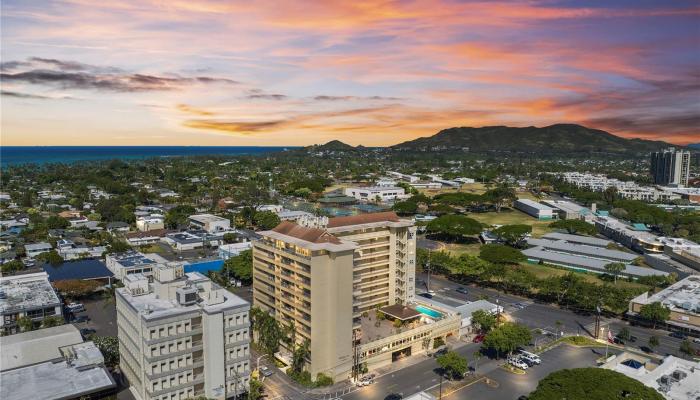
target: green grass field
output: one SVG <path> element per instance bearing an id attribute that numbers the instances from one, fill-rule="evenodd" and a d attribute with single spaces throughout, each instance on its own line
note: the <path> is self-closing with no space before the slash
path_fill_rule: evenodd
<path id="1" fill-rule="evenodd" d="M 469 217 L 477 220 L 482 223 L 489 225 L 501 225 L 522 224 L 531 225 L 533 228 L 533 237 L 539 237 L 553 230 L 548 225 L 553 221 L 544 221 L 536 219 L 520 211 L 512 209 L 504 209 L 499 212 L 477 213 L 469 213 Z"/>

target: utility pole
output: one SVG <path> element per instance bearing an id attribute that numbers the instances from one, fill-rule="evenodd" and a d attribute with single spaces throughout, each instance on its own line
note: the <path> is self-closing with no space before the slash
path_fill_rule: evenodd
<path id="1" fill-rule="evenodd" d="M 596 312 L 595 331 L 595 339 L 599 339 L 600 329 L 600 314 L 601 312 L 600 305 L 597 305 L 596 308 L 597 314 Z"/>
<path id="2" fill-rule="evenodd" d="M 426 264 L 426 269 L 428 274 L 427 277 L 426 288 L 429 293 L 430 291 L 430 286 L 431 264 L 430 260 L 431 258 L 431 250 L 432 249 L 428 248 L 428 260 Z"/>
<path id="3" fill-rule="evenodd" d="M 443 377 L 444 371 L 441 370 L 440 378 L 439 391 L 439 400 L 442 400 L 442 389 Z"/>
<path id="4" fill-rule="evenodd" d="M 359 346 L 357 346 L 357 331 L 353 330 L 352 344 L 353 348 L 353 357 L 352 376 L 356 383 L 359 375 Z"/>

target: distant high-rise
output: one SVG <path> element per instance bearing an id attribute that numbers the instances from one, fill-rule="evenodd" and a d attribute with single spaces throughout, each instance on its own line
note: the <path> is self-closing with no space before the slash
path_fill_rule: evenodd
<path id="1" fill-rule="evenodd" d="M 655 184 L 666 185 L 687 186 L 689 177 L 690 157 L 690 152 L 681 150 L 677 150 L 672 148 L 663 151 L 653 152 L 651 155 L 651 173 Z"/>

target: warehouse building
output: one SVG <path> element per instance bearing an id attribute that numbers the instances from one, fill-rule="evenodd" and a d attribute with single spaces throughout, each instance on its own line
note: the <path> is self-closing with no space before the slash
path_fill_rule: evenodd
<path id="1" fill-rule="evenodd" d="M 554 209 L 550 207 L 540 203 L 534 201 L 529 199 L 519 199 L 514 202 L 514 208 L 515 208 L 535 218 L 542 220 L 550 220 L 555 218 L 556 214 Z"/>

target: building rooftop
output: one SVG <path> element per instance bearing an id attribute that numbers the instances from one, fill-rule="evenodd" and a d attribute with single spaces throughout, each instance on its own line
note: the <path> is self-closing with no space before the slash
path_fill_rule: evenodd
<path id="1" fill-rule="evenodd" d="M 115 275 L 106 267 L 105 263 L 99 260 L 91 259 L 77 261 L 66 262 L 56 265 L 45 263 L 42 267 L 49 276 L 49 280 L 53 282 L 64 280 L 69 280 L 78 279 L 82 280 L 112 278 Z"/>
<path id="2" fill-rule="evenodd" d="M 572 243 L 562 240 L 551 240 L 545 239 L 527 238 L 526 241 L 530 246 L 540 246 L 549 250 L 568 253 L 582 254 L 592 258 L 602 259 L 625 262 L 630 262 L 639 257 L 639 255 L 616 250 L 612 250 L 595 246 L 591 246 L 582 244 Z"/>
<path id="3" fill-rule="evenodd" d="M 146 320 L 150 320 L 183 314 L 203 310 L 207 312 L 218 312 L 226 309 L 247 306 L 249 303 L 215 284 L 207 277 L 197 272 L 188 272 L 183 277 L 164 284 L 174 283 L 175 287 L 185 287 L 189 286 L 198 288 L 198 299 L 196 303 L 189 305 L 180 304 L 175 298 L 161 298 L 153 288 L 158 282 L 148 284 L 148 278 L 141 274 L 132 274 L 125 278 L 126 287 L 117 289 L 117 293 Z M 129 285 L 140 281 L 148 291 L 143 293 L 133 293 L 128 289 Z"/>
<path id="4" fill-rule="evenodd" d="M 394 304 L 389 306 L 386 306 L 380 309 L 381 312 L 392 317 L 403 321 L 412 319 L 421 316 L 421 313 L 415 309 L 401 304 Z"/>
<path id="5" fill-rule="evenodd" d="M 283 221 L 271 230 L 275 232 L 313 243 L 324 243 L 341 244 L 340 240 L 325 230 L 321 229 L 305 227 L 290 221 Z"/>
<path id="6" fill-rule="evenodd" d="M 548 206 L 570 213 L 578 213 L 582 215 L 590 213 L 590 210 L 585 207 L 573 202 L 564 200 L 544 200 L 541 202 Z"/>
<path id="7" fill-rule="evenodd" d="M 30 251 L 36 251 L 48 249 L 48 250 L 52 249 L 52 246 L 48 243 L 43 242 L 39 243 L 35 243 L 27 244 L 25 246 L 25 250 Z"/>
<path id="8" fill-rule="evenodd" d="M 606 273 L 605 267 L 610 261 L 572 254 L 567 254 L 548 250 L 538 246 L 521 251 L 527 258 L 541 260 L 548 263 L 576 268 L 576 267 L 588 269 L 602 273 Z M 668 272 L 666 272 L 650 268 L 640 267 L 632 265 L 626 265 L 622 274 L 638 276 L 668 275 Z"/>
<path id="9" fill-rule="evenodd" d="M 347 226 L 368 224 L 372 223 L 393 222 L 400 222 L 400 220 L 396 213 L 392 211 L 384 212 L 361 214 L 358 215 L 330 218 L 327 227 L 330 228 L 335 228 Z"/>
<path id="10" fill-rule="evenodd" d="M 591 246 L 602 247 L 606 247 L 612 243 L 611 241 L 588 236 L 568 234 L 556 232 L 548 233 L 541 237 L 545 239 L 556 240 L 563 240 L 572 243 L 576 243 L 585 244 Z"/>
<path id="11" fill-rule="evenodd" d="M 125 252 L 110 255 L 109 257 L 118 263 L 122 267 L 127 268 L 136 266 L 143 265 L 155 264 L 156 262 L 142 253 L 134 250 L 130 250 Z"/>
<path id="12" fill-rule="evenodd" d="M 197 215 L 193 215 L 189 216 L 189 219 L 203 224 L 207 223 L 216 222 L 229 221 L 228 219 L 210 214 L 195 214 Z"/>
<path id="13" fill-rule="evenodd" d="M 0 346 L 2 350 L 0 353 L 0 371 L 10 370 L 24 366 L 43 362 L 62 357 L 59 348 L 70 345 L 82 343 L 83 339 L 78 329 L 74 325 L 66 324 L 58 326 L 47 328 L 0 337 Z"/>
<path id="14" fill-rule="evenodd" d="M 64 350 L 73 350 L 70 358 L 54 361 L 49 361 L 0 372 L 0 397 L 4 400 L 49 400 L 79 398 L 89 394 L 115 388 L 116 384 L 111 375 L 102 365 L 103 359 L 100 353 L 99 362 L 94 358 L 95 352 L 100 352 L 91 341 Z M 89 345 L 92 349 L 88 350 Z"/>
<path id="15" fill-rule="evenodd" d="M 14 313 L 24 310 L 40 308 L 60 305 L 61 302 L 48 279 L 48 274 L 44 272 L 36 273 L 5 277 L 0 277 L 0 313 L 5 314 Z"/>
<path id="16" fill-rule="evenodd" d="M 672 310 L 680 311 L 688 313 L 700 314 L 700 276 L 691 275 L 650 296 L 646 292 L 632 300 L 632 302 L 643 304 L 647 304 L 655 302 L 660 302 Z"/>
<path id="17" fill-rule="evenodd" d="M 150 237 L 163 237 L 172 231 L 171 230 L 165 229 L 158 229 L 154 230 L 134 232 L 130 232 L 125 235 L 127 239 L 141 238 Z"/>
<path id="18" fill-rule="evenodd" d="M 696 361 L 682 359 L 671 355 L 665 357 L 660 364 L 653 363 L 649 360 L 633 354 L 626 352 L 602 366 L 605 368 L 614 370 L 638 381 L 647 386 L 656 390 L 669 400 L 695 400 L 700 398 L 700 369 Z"/>
<path id="19" fill-rule="evenodd" d="M 535 208 L 542 211 L 547 211 L 547 210 L 551 211 L 555 210 L 553 208 L 535 201 L 528 199 L 518 199 L 516 202 Z"/>

